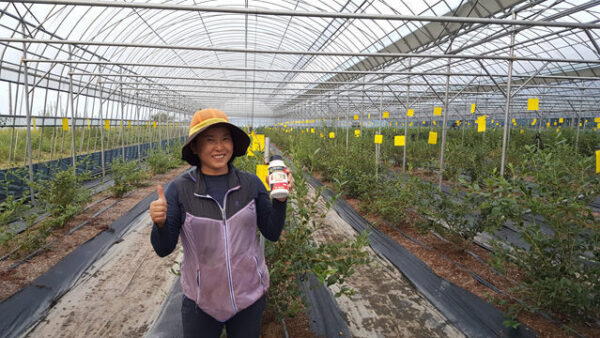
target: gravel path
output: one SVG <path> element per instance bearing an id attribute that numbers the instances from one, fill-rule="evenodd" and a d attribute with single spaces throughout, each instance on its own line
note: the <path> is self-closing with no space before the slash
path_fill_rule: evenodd
<path id="1" fill-rule="evenodd" d="M 444 316 L 420 294 L 388 260 L 379 256 L 369 248 L 374 261 L 369 266 L 359 267 L 353 277 L 347 279 L 347 284 L 356 291 L 355 295 L 348 297 L 341 297 L 337 299 L 338 305 L 348 323 L 353 337 L 464 337 L 462 333 L 446 320 Z M 342 241 L 347 238 L 352 238 L 356 236 L 356 232 L 334 210 L 329 210 L 326 215 L 323 228 L 315 231 L 314 236 L 317 241 Z M 335 293 L 340 290 L 334 288 L 330 289 Z M 324 202 L 321 198 L 321 207 L 324 208 Z"/>

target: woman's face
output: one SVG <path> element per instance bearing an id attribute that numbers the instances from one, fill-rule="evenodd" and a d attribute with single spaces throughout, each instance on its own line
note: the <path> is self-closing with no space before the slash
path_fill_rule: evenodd
<path id="1" fill-rule="evenodd" d="M 228 173 L 228 163 L 232 156 L 234 146 L 230 131 L 226 126 L 215 126 L 209 128 L 200 134 L 194 141 L 191 146 L 192 152 L 199 157 L 201 164 L 201 173 L 208 175 L 222 175 Z"/>

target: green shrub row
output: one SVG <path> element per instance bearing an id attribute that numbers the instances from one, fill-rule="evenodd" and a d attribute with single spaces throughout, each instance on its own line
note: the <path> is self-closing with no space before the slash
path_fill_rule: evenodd
<path id="1" fill-rule="evenodd" d="M 381 166 L 375 170 L 374 130 L 364 129 L 360 138 L 349 137 L 347 144 L 343 130 L 338 128 L 335 139 L 321 138 L 320 133 L 328 134 L 329 127 L 311 134 L 303 130 L 264 130 L 274 142 L 285 149 L 293 149 L 296 159 L 317 172 L 326 180 L 341 183 L 345 196 L 360 199 L 361 210 L 378 215 L 391 224 L 413 224 L 415 212 L 421 215 L 413 225 L 424 231 L 436 230 L 459 248 L 466 248 L 477 235 L 485 231 L 491 233 L 508 221 L 518 229 L 528 249 L 498 239 L 494 240 L 493 263 L 498 270 L 505 271 L 508 266 L 517 267 L 523 277 L 519 286 L 512 292 L 526 302 L 514 304 L 510 312 L 514 317 L 523 309 L 531 311 L 544 310 L 568 321 L 592 321 L 600 315 L 600 219 L 592 214 L 589 204 L 600 192 L 600 177 L 594 173 L 595 159 L 591 156 L 592 140 L 599 141 L 599 133 L 581 132 L 576 151 L 573 130 L 545 131 L 537 137 L 535 131 L 528 130 L 522 134 L 514 129 L 507 154 L 507 168 L 505 177 L 499 177 L 497 168 L 500 162 L 501 130 L 477 133 L 471 131 L 449 130 L 447 143 L 445 176 L 455 185 L 449 194 L 439 193 L 437 185 L 420 178 L 416 173 L 429 172 L 436 183 L 440 146 L 427 144 L 428 129 L 410 131 L 416 138 L 407 140 L 408 176 L 404 177 L 396 172 L 385 171 L 402 163 L 402 147 L 393 147 L 391 138 L 400 131 L 386 127 L 383 131 L 385 141 L 381 146 Z"/>

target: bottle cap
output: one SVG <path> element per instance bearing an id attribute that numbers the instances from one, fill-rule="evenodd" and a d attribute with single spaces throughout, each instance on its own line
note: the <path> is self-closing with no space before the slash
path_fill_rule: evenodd
<path id="1" fill-rule="evenodd" d="M 279 155 L 273 155 L 271 156 L 269 161 L 280 160 L 282 160 L 282 157 Z"/>

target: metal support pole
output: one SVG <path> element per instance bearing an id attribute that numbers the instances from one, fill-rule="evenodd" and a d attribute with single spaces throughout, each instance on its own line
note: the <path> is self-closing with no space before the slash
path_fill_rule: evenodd
<path id="1" fill-rule="evenodd" d="M 269 163 L 270 153 L 270 139 L 269 137 L 265 137 L 265 141 L 264 156 L 264 163 L 267 164 Z"/>
<path id="2" fill-rule="evenodd" d="M 101 81 L 102 80 L 98 79 L 99 97 L 99 111 L 100 124 L 99 126 L 100 130 L 100 134 L 101 156 L 101 162 L 102 176 L 104 179 L 105 175 L 105 156 L 104 141 L 103 110 L 103 94 Z"/>
<path id="3" fill-rule="evenodd" d="M 75 112 L 74 101 L 72 79 L 73 75 L 69 73 L 69 107 L 71 111 L 71 123 L 72 127 L 71 134 L 72 134 L 71 139 L 71 151 L 72 163 L 73 167 L 76 167 L 76 160 L 75 137 L 76 127 L 75 125 L 76 121 L 75 117 L 76 113 Z"/>
<path id="4" fill-rule="evenodd" d="M 510 57 L 508 64 L 508 77 L 507 82 L 506 101 L 504 121 L 503 132 L 503 138 L 501 159 L 500 170 L 500 176 L 504 178 L 506 156 L 506 152 L 507 148 L 509 127 L 508 124 L 510 113 L 512 74 L 514 50 L 514 45 L 516 32 L 514 30 L 511 34 Z M 513 19 L 516 19 L 516 14 L 517 13 L 513 12 Z"/>
<path id="5" fill-rule="evenodd" d="M 345 149 L 346 147 L 346 152 L 348 151 L 349 141 L 349 130 L 351 126 L 351 122 L 350 124 L 348 123 L 349 117 L 349 112 L 348 114 L 349 108 L 349 103 L 345 114 L 346 126 L 346 142 Z"/>
<path id="6" fill-rule="evenodd" d="M 440 193 L 442 190 L 443 177 L 444 169 L 444 158 L 446 138 L 447 126 L 447 120 L 449 107 L 449 103 L 448 99 L 449 95 L 449 89 L 450 75 L 447 75 L 446 80 L 445 94 L 444 101 L 444 106 L 442 114 L 443 114 L 442 133 L 442 141 L 440 155 L 440 163 L 439 168 L 440 166 L 439 181 L 439 187 Z M 447 69 L 448 74 L 450 74 L 450 60 L 448 58 Z"/>
<path id="7" fill-rule="evenodd" d="M 576 133 L 575 148 L 575 152 L 579 151 L 578 150 L 578 144 L 580 129 L 580 118 L 582 111 L 583 107 L 583 103 L 581 100 L 580 103 L 579 112 L 577 112 L 577 126 Z M 581 96 L 583 99 L 584 95 L 584 89 L 581 89 Z"/>
<path id="8" fill-rule="evenodd" d="M 125 110 L 123 98 L 123 87 L 121 83 L 120 85 L 120 100 L 121 112 L 120 127 L 121 145 L 122 161 L 125 162 L 125 153 L 124 134 L 124 118 Z M 122 77 L 121 79 L 120 77 L 121 81 L 122 83 Z"/>
<path id="9" fill-rule="evenodd" d="M 11 136 L 10 141 L 9 156 L 8 163 L 10 167 L 10 165 L 12 161 L 13 147 L 14 143 L 15 131 L 15 119 L 13 116 L 13 119 L 11 129 Z M 9 115 L 16 115 L 16 113 L 13 109 L 12 96 L 12 83 L 10 82 L 8 83 L 9 95 Z"/>
<path id="10" fill-rule="evenodd" d="M 408 109 L 410 109 L 410 93 L 411 77 L 409 77 L 408 80 L 407 90 L 406 105 L 405 121 L 404 126 L 404 131 L 405 143 L 403 149 L 403 156 L 402 173 L 405 174 L 406 172 L 407 147 L 408 145 Z M 411 69 L 412 59 L 409 58 L 409 72 Z"/>
<path id="11" fill-rule="evenodd" d="M 379 113 L 379 119 L 378 134 L 381 134 L 381 117 L 383 109 L 383 97 L 385 77 L 382 77 L 382 82 L 380 98 L 380 105 L 378 115 Z M 380 155 L 380 144 L 376 143 L 375 146 L 376 154 L 375 163 L 376 177 L 378 177 L 378 170 Z"/>
<path id="12" fill-rule="evenodd" d="M 29 87 L 28 80 L 29 80 L 27 63 L 23 61 L 24 67 L 24 81 L 25 101 L 26 105 L 27 137 L 27 142 L 26 146 L 28 159 L 29 175 L 29 180 L 33 182 L 32 152 L 31 145 L 31 108 L 29 100 Z M 36 203 L 33 189 L 30 184 L 30 196 L 32 204 Z M 23 43 L 23 60 L 27 58 L 27 48 L 26 43 Z M 23 36 L 25 36 L 25 28 L 24 23 L 22 24 L 23 30 Z"/>
<path id="13" fill-rule="evenodd" d="M 137 129 L 137 137 L 136 135 L 137 143 L 137 157 L 139 163 L 141 160 L 141 134 L 140 136 L 141 130 L 141 126 L 138 125 L 133 127 Z M 140 110 L 139 93 L 137 90 L 135 95 L 136 97 L 136 120 L 140 120 Z"/>

